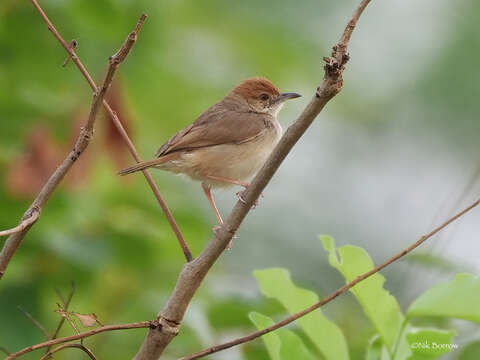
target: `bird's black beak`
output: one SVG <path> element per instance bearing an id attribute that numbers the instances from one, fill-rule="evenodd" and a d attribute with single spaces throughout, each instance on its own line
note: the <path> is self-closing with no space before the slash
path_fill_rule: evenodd
<path id="1" fill-rule="evenodd" d="M 297 93 L 282 93 L 275 99 L 275 103 L 281 103 L 287 100 L 296 98 L 301 97 L 301 95 Z"/>

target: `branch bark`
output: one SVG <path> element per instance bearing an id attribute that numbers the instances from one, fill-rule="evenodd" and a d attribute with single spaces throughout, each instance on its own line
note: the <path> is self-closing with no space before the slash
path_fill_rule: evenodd
<path id="1" fill-rule="evenodd" d="M 252 333 L 246 336 L 218 345 L 209 348 L 194 354 L 180 358 L 179 360 L 194 360 L 232 347 L 243 343 L 251 341 L 261 336 L 285 326 L 298 319 L 321 307 L 347 291 L 360 282 L 366 279 L 406 255 L 419 246 L 428 239 L 468 212 L 480 204 L 480 199 L 469 206 L 449 219 L 429 233 L 424 235 L 411 245 L 399 253 L 388 260 L 369 271 L 357 277 L 352 281 L 346 284 L 317 303 L 269 327 Z"/>
<path id="2" fill-rule="evenodd" d="M 100 88 L 94 88 L 94 94 L 87 123 L 81 130 L 73 149 L 61 164 L 50 177 L 39 193 L 34 201 L 22 218 L 22 223 L 40 214 L 41 210 L 75 162 L 85 150 L 93 136 L 95 120 L 98 112 L 106 94 L 112 82 L 115 73 L 119 65 L 126 57 L 130 51 L 136 39 L 137 34 L 146 18 L 146 15 L 142 15 L 134 31 L 128 36 L 126 41 L 120 49 L 109 61 L 109 66 L 103 84 Z M 1 279 L 12 257 L 20 245 L 25 236 L 32 226 L 34 222 L 33 221 L 29 224 L 24 226 L 22 230 L 9 236 L 4 245 L 0 254 L 0 279 Z M 42 15 L 45 15 L 39 6 L 36 0 L 31 1 L 35 5 Z M 54 28 L 49 26 L 52 32 Z M 70 49 L 67 44 L 64 44 Z"/>
<path id="3" fill-rule="evenodd" d="M 23 231 L 26 227 L 31 225 L 32 224 L 38 219 L 40 215 L 40 211 L 34 211 L 31 216 L 30 216 L 24 220 L 21 221 L 19 225 L 13 228 L 7 230 L 1 231 L 0 232 L 0 237 L 9 235 Z"/>
<path id="4" fill-rule="evenodd" d="M 254 203 L 275 173 L 292 148 L 308 128 L 330 99 L 340 92 L 343 84 L 342 74 L 345 65 L 348 60 L 347 49 L 350 38 L 360 16 L 370 0 L 362 0 L 347 25 L 339 42 L 334 46 L 331 57 L 323 58 L 326 63 L 324 78 L 310 102 L 300 116 L 287 130 L 262 168 L 252 181 L 244 196 L 244 202 L 238 201 L 223 225 L 199 256 L 194 260 L 184 265 L 181 271 L 175 287 L 169 298 L 157 318 L 159 326 L 149 331 L 141 347 L 136 355 L 134 360 L 155 360 L 159 358 L 172 339 L 178 334 L 179 328 L 186 310 L 196 291 L 206 275 L 231 240 Z"/>
<path id="5" fill-rule="evenodd" d="M 66 51 L 81 73 L 86 80 L 93 91 L 97 91 L 97 86 L 87 70 L 75 52 L 75 47 L 70 46 L 63 38 L 40 6 L 37 0 L 30 0 L 46 24 L 48 28 Z M 180 246 L 181 247 L 187 261 L 191 261 L 193 258 L 192 254 L 174 218 L 153 179 L 148 170 L 142 170 L 144 175 L 171 227 L 176 236 Z M 111 119 L 126 145 L 130 153 L 137 163 L 143 161 L 139 155 L 135 147 L 114 110 L 110 106 L 106 100 L 103 100 L 103 105 L 107 113 Z M 133 39 L 133 44 L 136 38 Z"/>
<path id="6" fill-rule="evenodd" d="M 155 326 L 154 322 L 150 321 L 144 321 L 140 322 L 125 324 L 109 325 L 100 327 L 89 331 L 66 337 L 49 340 L 41 343 L 30 346 L 19 351 L 11 354 L 5 360 L 10 360 L 18 357 L 29 352 L 46 347 L 50 347 L 55 345 L 89 337 L 100 333 L 118 330 L 145 328 Z"/>
<path id="7" fill-rule="evenodd" d="M 298 140 L 305 132 L 330 99 L 341 91 L 343 84 L 342 74 L 349 59 L 347 48 L 352 34 L 360 17 L 370 0 L 363 0 L 355 11 L 338 43 L 334 46 L 331 57 L 325 57 L 325 75 L 313 98 L 299 117 L 289 128 L 245 193 L 243 201 L 238 201 L 224 224 L 197 259 L 193 260 L 188 257 L 186 244 L 179 239 L 188 261 L 183 267 L 176 285 L 169 299 L 155 321 L 148 321 L 129 324 L 105 326 L 72 336 L 51 340 L 29 347 L 10 355 L 7 359 L 12 359 L 34 350 L 87 337 L 103 332 L 122 329 L 143 328 L 149 327 L 150 330 L 135 359 L 157 359 L 179 330 L 182 319 L 190 302 L 205 276 L 231 240 L 254 203 Z M 252 340 L 286 325 L 330 302 L 356 285 L 412 251 L 441 230 L 480 204 L 480 199 L 446 221 L 429 233 L 423 236 L 410 246 L 380 265 L 356 278 L 317 303 L 269 327 L 251 334 L 179 359 L 181 360 L 193 360 Z M 93 125 L 99 104 L 103 103 L 115 124 L 119 123 L 119 129 L 137 161 L 141 160 L 115 114 L 103 99 L 117 67 L 124 60 L 136 39 L 136 35 L 146 17 L 143 14 L 134 32 L 130 34 L 122 48 L 110 60 L 110 66 L 102 88 L 98 89 L 78 58 L 72 47 L 68 47 L 40 8 L 35 0 L 31 0 L 37 8 L 53 33 L 69 53 L 95 92 L 88 123 L 84 130 L 93 135 Z M 64 348 L 71 347 L 84 347 L 80 344 L 64 344 L 46 354 L 42 359 Z M 152 181 L 152 189 L 162 205 L 161 197 Z M 149 174 L 145 171 L 144 173 L 148 182 Z M 93 360 L 95 355 L 87 353 Z M 89 128 L 91 118 L 93 122 Z M 167 208 L 167 219 L 169 213 Z"/>

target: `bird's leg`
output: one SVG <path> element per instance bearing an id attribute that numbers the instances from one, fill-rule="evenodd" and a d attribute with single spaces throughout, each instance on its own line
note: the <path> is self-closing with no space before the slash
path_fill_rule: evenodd
<path id="1" fill-rule="evenodd" d="M 213 232 L 215 233 L 219 230 L 221 225 L 223 225 L 223 220 L 219 212 L 214 200 L 213 196 L 211 192 L 211 188 L 207 185 L 204 183 L 202 183 L 202 188 L 212 207 L 214 211 L 218 222 L 220 224 L 213 227 Z M 233 244 L 231 239 L 228 244 L 226 249 L 229 250 L 231 249 Z"/>
<path id="2" fill-rule="evenodd" d="M 222 182 L 229 183 L 241 186 L 245 188 L 245 190 L 237 192 L 236 194 L 238 198 L 241 202 L 246 203 L 246 202 L 243 197 L 243 194 L 246 189 L 250 186 L 249 182 L 232 179 L 228 178 L 210 175 L 207 175 L 207 178 L 218 181 Z M 256 199 L 253 205 L 253 209 L 254 208 L 258 205 L 258 199 Z M 263 194 L 259 195 L 263 197 Z"/>
<path id="3" fill-rule="evenodd" d="M 218 221 L 219 225 L 223 225 L 223 220 L 219 212 L 214 200 L 213 196 L 212 196 L 210 187 L 203 183 L 202 182 L 202 187 L 204 192 L 212 207 L 214 211 Z"/>

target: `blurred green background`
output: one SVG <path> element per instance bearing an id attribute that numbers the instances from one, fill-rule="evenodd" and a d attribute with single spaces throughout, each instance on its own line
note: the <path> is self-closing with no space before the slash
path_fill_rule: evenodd
<path id="1" fill-rule="evenodd" d="M 296 283 L 324 295 L 342 285 L 342 278 L 328 266 L 317 234 L 331 233 L 340 245 L 351 243 L 365 248 L 377 263 L 389 257 L 477 197 L 480 192 L 479 132 L 480 52 L 480 2 L 473 0 L 444 1 L 432 0 L 373 0 L 353 36 L 344 89 L 327 107 L 282 166 L 264 193 L 260 206 L 247 217 L 232 250 L 224 255 L 209 275 L 189 308 L 182 331 L 165 353 L 165 359 L 173 359 L 254 329 L 246 316 L 252 309 L 280 319 L 284 314 L 277 302 L 261 297 L 251 271 L 276 265 L 289 268 Z M 116 51 L 143 11 L 150 15 L 130 56 L 120 69 L 109 98 L 145 160 L 172 134 L 182 128 L 244 78 L 259 75 L 269 77 L 281 90 L 301 92 L 305 97 L 287 104 L 279 117 L 285 129 L 306 104 L 323 75 L 321 60 L 338 38 L 358 1 L 292 0 L 263 1 L 109 0 L 45 0 L 40 3 L 66 40 L 77 39 L 77 53 L 97 81 L 101 81 L 109 57 Z M 67 294 L 72 280 L 77 285 L 71 309 L 81 313 L 95 312 L 103 323 L 120 323 L 152 319 L 168 297 L 184 260 L 175 238 L 142 175 L 120 178 L 114 172 L 132 162 L 105 114 L 100 115 L 92 144 L 52 199 L 14 257 L 0 285 L 0 345 L 12 351 L 43 341 L 42 335 L 17 308 L 21 306 L 53 332 L 57 322 L 55 287 Z M 92 93 L 72 62 L 63 69 L 65 54 L 28 1 L 1 0 L 0 9 L 0 229 L 15 225 L 40 187 L 71 146 L 80 125 L 86 120 Z M 405 308 L 418 293 L 461 270 L 479 273 L 478 211 L 455 224 L 409 258 L 386 269 L 387 287 Z M 209 239 L 215 219 L 198 184 L 169 173 L 152 172 L 194 254 L 198 254 Z M 339 324 L 348 339 L 352 359 L 363 359 L 367 339 L 374 333 L 357 304 L 347 294 L 326 307 L 325 313 Z M 146 331 L 135 330 L 98 335 L 85 341 L 101 359 L 129 358 L 135 354 Z M 266 359 L 264 344 L 258 341 L 212 356 L 217 359 Z M 479 327 L 459 322 L 460 333 L 455 340 L 461 347 L 448 356 L 455 358 L 468 349 L 465 344 L 480 337 Z M 217 194 L 222 214 L 227 214 L 236 199 L 233 190 Z M 80 359 L 82 354 L 66 350 L 58 359 Z M 39 358 L 38 351 L 23 358 Z M 61 335 L 72 334 L 65 325 Z"/>

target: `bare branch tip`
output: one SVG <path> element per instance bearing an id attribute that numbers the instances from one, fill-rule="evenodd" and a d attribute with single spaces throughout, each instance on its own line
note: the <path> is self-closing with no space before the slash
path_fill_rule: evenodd
<path id="1" fill-rule="evenodd" d="M 142 14 L 139 19 L 136 26 L 135 30 L 133 32 L 134 34 L 138 34 L 138 33 L 141 29 L 144 23 L 148 16 L 146 13 L 142 13 Z"/>
<path id="2" fill-rule="evenodd" d="M 19 305 L 17 305 L 17 308 L 34 324 L 44 335 L 47 339 L 51 336 L 49 334 L 43 325 L 37 320 L 28 312 L 25 310 Z"/>
<path id="3" fill-rule="evenodd" d="M 70 300 L 73 296 L 76 290 L 76 285 L 74 281 L 71 281 L 71 291 L 69 296 Z"/>

